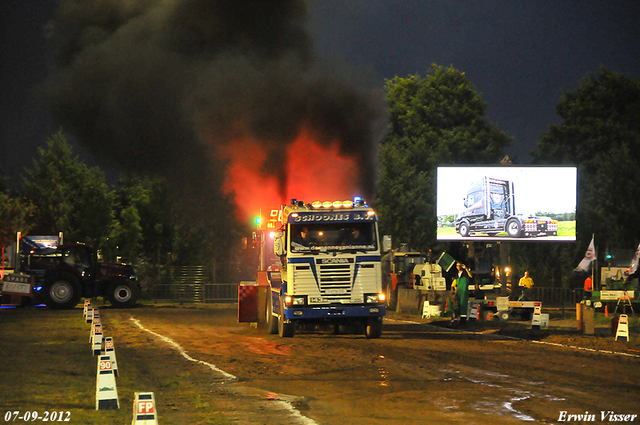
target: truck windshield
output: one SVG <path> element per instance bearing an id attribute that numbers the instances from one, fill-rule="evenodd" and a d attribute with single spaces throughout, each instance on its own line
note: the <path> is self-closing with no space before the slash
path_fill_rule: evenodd
<path id="1" fill-rule="evenodd" d="M 359 251 L 376 251 L 378 243 L 375 230 L 375 223 L 343 223 L 329 224 L 325 223 L 317 224 L 294 224 L 290 225 L 291 238 L 290 248 L 292 252 L 346 251 L 352 250 Z"/>

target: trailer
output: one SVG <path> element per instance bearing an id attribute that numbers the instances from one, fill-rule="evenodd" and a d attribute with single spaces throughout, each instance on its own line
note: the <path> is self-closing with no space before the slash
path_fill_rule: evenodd
<path id="1" fill-rule="evenodd" d="M 495 297 L 497 298 L 474 299 L 469 299 L 469 305 L 468 312 L 471 312 L 475 307 L 479 312 L 475 317 L 485 320 L 490 320 L 497 318 L 502 321 L 505 321 L 516 318 L 527 320 L 531 318 L 536 307 L 542 308 L 542 301 L 509 300 L 509 297 Z M 472 315 L 468 315 L 470 318 Z"/>

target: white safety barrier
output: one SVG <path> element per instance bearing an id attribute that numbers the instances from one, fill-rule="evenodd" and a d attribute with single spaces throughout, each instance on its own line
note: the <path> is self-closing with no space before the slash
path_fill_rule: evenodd
<path id="1" fill-rule="evenodd" d="M 535 306 L 532 318 L 532 324 L 531 328 L 534 329 L 540 329 L 541 327 L 541 306 Z"/>
<path id="2" fill-rule="evenodd" d="M 114 373 L 111 361 L 109 356 L 99 356 L 97 370 L 96 399 L 96 410 L 115 410 L 120 409 L 117 390 Z"/>
<path id="3" fill-rule="evenodd" d="M 93 355 L 100 355 L 102 350 L 102 337 L 103 337 L 101 324 L 93 324 L 92 327 L 91 342 Z"/>
<path id="4" fill-rule="evenodd" d="M 85 300 L 83 308 L 83 320 L 86 320 L 87 316 L 88 308 L 89 308 L 91 304 L 90 305 L 90 300 Z"/>
<path id="5" fill-rule="evenodd" d="M 615 341 L 617 341 L 618 337 L 622 337 L 626 338 L 626 341 L 629 342 L 628 318 L 627 314 L 622 314 L 619 318 L 616 332 Z"/>
<path id="6" fill-rule="evenodd" d="M 424 301 L 423 307 L 422 318 L 424 319 L 428 319 L 431 317 L 430 302 L 428 301 Z"/>
<path id="7" fill-rule="evenodd" d="M 133 418 L 132 425 L 158 425 L 157 417 L 157 413 L 155 405 L 154 392 L 136 392 L 133 407 Z"/>
<path id="8" fill-rule="evenodd" d="M 112 337 L 103 337 L 103 343 L 104 347 L 103 354 L 110 357 L 112 363 L 112 367 L 114 371 L 115 377 L 119 376 L 114 344 Z"/>

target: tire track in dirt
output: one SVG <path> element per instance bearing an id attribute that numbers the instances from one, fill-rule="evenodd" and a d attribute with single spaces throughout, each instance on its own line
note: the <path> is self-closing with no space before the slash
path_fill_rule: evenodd
<path id="1" fill-rule="evenodd" d="M 225 392 L 230 393 L 242 398 L 251 405 L 260 404 L 253 407 L 259 410 L 266 408 L 271 410 L 275 413 L 281 413 L 287 416 L 286 423 L 298 423 L 306 425 L 318 425 L 315 421 L 303 415 L 294 405 L 298 403 L 305 402 L 298 397 L 290 396 L 248 387 L 238 386 L 232 388 L 226 387 Z M 214 372 L 221 375 L 223 381 L 228 383 L 237 382 L 238 378 L 234 375 L 227 372 L 210 363 L 191 357 L 184 348 L 170 338 L 153 331 L 142 325 L 138 319 L 130 316 L 130 319 L 136 327 L 154 336 L 170 346 L 181 354 L 188 361 L 206 366 Z M 270 402 L 267 404 L 263 403 L 266 400 Z"/>

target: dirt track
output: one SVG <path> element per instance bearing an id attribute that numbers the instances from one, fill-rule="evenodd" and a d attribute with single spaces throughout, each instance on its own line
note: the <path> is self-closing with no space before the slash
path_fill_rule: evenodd
<path id="1" fill-rule="evenodd" d="M 117 379 L 122 408 L 116 413 L 94 411 L 95 364 L 87 345 L 88 326 L 81 321 L 81 310 L 53 311 L 42 309 L 1 310 L 0 317 L 0 354 L 1 406 L 15 410 L 70 409 L 73 423 L 130 423 L 133 391 L 154 391 L 161 425 L 170 424 L 410 424 L 452 423 L 467 424 L 513 424 L 525 421 L 560 423 L 561 415 L 596 414 L 592 422 L 601 423 L 601 411 L 640 415 L 640 343 L 631 332 L 631 342 L 614 341 L 602 323 L 597 336 L 580 336 L 571 328 L 572 320 L 552 321 L 550 330 L 530 331 L 527 324 L 471 323 L 455 331 L 416 317 L 398 316 L 387 317 L 381 339 L 368 339 L 361 335 L 335 335 L 328 331 L 296 333 L 294 338 L 283 339 L 237 321 L 236 307 L 228 306 L 145 306 L 128 310 L 101 308 L 103 326 L 115 340 L 121 377 Z M 20 337 L 21 328 L 33 330 Z"/>
<path id="2" fill-rule="evenodd" d="M 382 338 L 370 340 L 360 335 L 334 335 L 329 332 L 298 332 L 295 338 L 283 339 L 247 325 L 236 323 L 235 309 L 140 308 L 128 311 L 108 310 L 105 318 L 118 317 L 120 338 L 142 338 L 165 349 L 169 346 L 147 332 L 145 338 L 126 316 L 135 317 L 146 329 L 168 337 L 183 347 L 191 357 L 212 364 L 237 378 L 238 382 L 225 381 L 219 375 L 203 366 L 202 374 L 209 374 L 212 382 L 227 382 L 221 387 L 234 394 L 253 394 L 253 407 L 263 411 L 255 418 L 236 418 L 242 423 L 279 423 L 280 417 L 271 417 L 273 409 L 268 409 L 270 400 L 284 399 L 304 416 L 298 420 L 325 424 L 420 423 L 517 423 L 522 421 L 557 422 L 563 411 L 572 414 L 596 413 L 599 422 L 601 411 L 614 411 L 619 414 L 640 414 L 640 352 L 630 347 L 637 347 L 605 335 L 599 338 L 578 336 L 570 331 L 542 331 L 532 333 L 522 326 L 522 334 L 540 338 L 540 342 L 506 338 L 493 329 L 474 331 L 472 326 L 454 331 L 413 318 L 388 318 Z M 613 354 L 602 351 L 585 351 L 576 347 L 624 352 L 630 355 Z"/>

